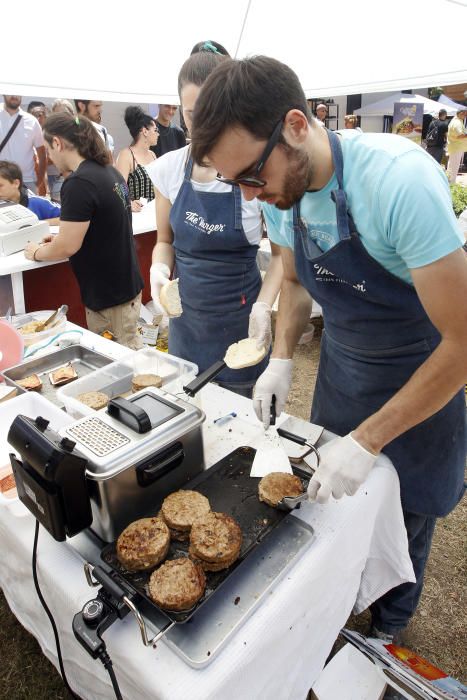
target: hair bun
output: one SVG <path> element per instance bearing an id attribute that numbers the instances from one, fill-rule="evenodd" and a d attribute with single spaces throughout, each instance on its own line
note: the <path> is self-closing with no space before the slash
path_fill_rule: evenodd
<path id="1" fill-rule="evenodd" d="M 129 129 L 143 120 L 145 115 L 144 111 L 139 106 L 131 105 L 125 109 L 124 119 L 126 124 Z"/>

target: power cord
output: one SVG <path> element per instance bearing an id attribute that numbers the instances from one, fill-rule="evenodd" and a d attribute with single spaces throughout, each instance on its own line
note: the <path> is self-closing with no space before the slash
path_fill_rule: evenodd
<path id="1" fill-rule="evenodd" d="M 102 663 L 107 671 L 108 671 L 117 700 L 123 700 L 123 696 L 121 694 L 116 676 L 114 671 L 113 666 L 111 659 L 106 650 L 103 650 L 99 656 L 99 658 Z"/>
<path id="2" fill-rule="evenodd" d="M 34 584 L 40 601 L 51 623 L 55 639 L 58 659 L 62 678 L 65 685 L 72 697 L 81 700 L 79 696 L 73 691 L 68 682 L 63 663 L 59 638 L 57 628 L 53 617 L 43 597 L 39 584 L 37 574 L 37 548 L 39 529 L 39 521 L 36 520 L 35 532 L 32 559 L 32 568 Z"/>

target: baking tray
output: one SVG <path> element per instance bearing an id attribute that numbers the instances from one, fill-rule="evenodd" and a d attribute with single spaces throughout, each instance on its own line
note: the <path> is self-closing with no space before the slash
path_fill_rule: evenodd
<path id="1" fill-rule="evenodd" d="M 249 477 L 256 449 L 247 446 L 238 448 L 214 465 L 186 484 L 183 488 L 197 491 L 205 495 L 209 500 L 213 511 L 226 513 L 234 518 L 242 530 L 243 540 L 239 558 L 231 567 L 218 572 L 206 572 L 206 590 L 200 601 L 188 611 L 178 612 L 168 611 L 158 607 L 148 596 L 147 585 L 152 571 L 138 572 L 129 572 L 120 564 L 116 555 L 116 541 L 108 545 L 101 552 L 101 559 L 116 572 L 139 594 L 151 605 L 173 622 L 184 623 L 200 608 L 269 533 L 287 516 L 287 512 L 273 508 L 258 500 L 258 478 Z M 189 542 L 179 542 L 172 539 L 166 559 L 170 559 L 188 556 Z M 162 500 L 154 503 L 154 516 L 158 513 Z M 292 465 L 292 469 L 298 476 L 303 476 L 303 471 Z"/>
<path id="2" fill-rule="evenodd" d="M 95 351 L 76 344 L 50 353 L 40 357 L 30 359 L 1 372 L 7 384 L 22 389 L 16 382 L 32 374 L 37 374 L 41 379 L 43 383 L 40 394 L 62 409 L 64 406 L 63 401 L 56 395 L 60 386 L 53 386 L 49 380 L 48 373 L 70 362 L 80 378 L 114 361 L 113 359 Z"/>

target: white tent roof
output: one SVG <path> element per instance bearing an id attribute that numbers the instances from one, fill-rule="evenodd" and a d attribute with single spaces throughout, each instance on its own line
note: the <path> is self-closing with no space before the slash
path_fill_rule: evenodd
<path id="1" fill-rule="evenodd" d="M 124 101 L 177 103 L 177 73 L 196 41 L 211 39 L 220 42 L 236 57 L 263 53 L 285 62 L 297 72 L 307 95 L 319 97 L 406 89 L 467 82 L 467 55 L 462 40 L 450 42 L 449 50 L 438 51 L 427 48 L 426 39 L 433 35 L 433 26 L 467 27 L 467 0 L 424 0 L 423 7 L 419 3 L 405 2 L 402 13 L 376 0 L 335 0 L 331 3 L 296 0 L 291 3 L 275 0 L 177 0 L 173 3 L 161 0 L 134 5 L 113 0 L 80 0 L 76 2 L 24 0 L 19 2 L 6 2 L 2 14 L 2 68 L 0 80 L 0 93 Z"/>
<path id="2" fill-rule="evenodd" d="M 434 116 L 438 115 L 439 110 L 442 108 L 439 103 L 426 97 L 416 94 L 408 94 L 399 92 L 385 97 L 378 101 L 370 104 L 358 109 L 354 110 L 354 114 L 366 117 L 376 117 L 388 115 L 392 115 L 394 110 L 394 103 L 400 102 L 415 103 L 423 103 L 424 107 L 424 114 L 430 114 Z M 452 116 L 456 114 L 457 108 L 453 108 L 445 105 L 448 116 Z"/>
<path id="3" fill-rule="evenodd" d="M 441 95 L 438 100 L 438 102 L 442 104 L 446 111 L 448 107 L 455 109 L 457 111 L 464 109 L 467 109 L 465 105 L 458 103 L 454 101 L 448 97 L 444 95 Z"/>

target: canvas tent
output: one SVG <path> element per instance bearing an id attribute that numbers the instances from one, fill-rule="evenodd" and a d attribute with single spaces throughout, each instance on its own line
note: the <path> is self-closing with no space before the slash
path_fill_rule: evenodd
<path id="1" fill-rule="evenodd" d="M 354 110 L 354 114 L 363 117 L 382 117 L 393 114 L 394 110 L 394 103 L 400 102 L 417 103 L 423 103 L 424 107 L 424 114 L 429 114 L 436 117 L 441 107 L 439 103 L 428 98 L 417 94 L 410 94 L 398 92 L 387 96 L 380 100 L 358 109 Z M 458 107 L 451 107 L 443 105 L 447 112 L 448 116 L 455 116 Z"/>
<path id="2" fill-rule="evenodd" d="M 406 89 L 467 82 L 467 55 L 462 40 L 452 42 L 448 51 L 433 51 L 426 43 L 433 33 L 433 17 L 445 27 L 467 27 L 467 5 L 465 0 L 425 0 L 422 7 L 419 3 L 405 3 L 401 12 L 394 6 L 372 0 L 333 0 L 330 4 L 298 0 L 290 4 L 275 0 L 179 0 L 175 4 L 162 0 L 136 5 L 110 0 L 81 0 L 77 3 L 49 0 L 45 5 L 34 0 L 7 2 L 2 10 L 2 69 L 0 79 L 1 94 L 40 95 L 45 98 L 64 97 L 150 103 L 177 103 L 177 73 L 196 41 L 212 39 L 224 44 L 231 54 L 240 58 L 253 54 L 265 54 L 286 62 L 297 72 L 307 96 L 334 96 Z"/>
<path id="3" fill-rule="evenodd" d="M 442 108 L 446 109 L 451 108 L 456 110 L 457 111 L 464 109 L 467 109 L 467 107 L 466 106 L 456 102 L 444 95 L 441 95 L 438 100 L 438 101 L 442 106 Z"/>

